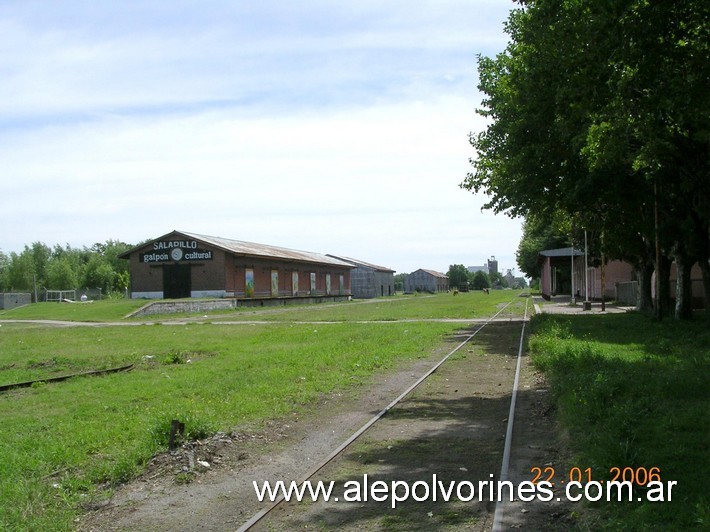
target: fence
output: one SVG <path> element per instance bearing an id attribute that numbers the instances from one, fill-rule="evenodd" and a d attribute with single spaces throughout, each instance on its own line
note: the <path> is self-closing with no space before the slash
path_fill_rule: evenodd
<path id="1" fill-rule="evenodd" d="M 638 281 L 631 281 L 629 282 L 622 282 L 616 283 L 616 302 L 623 305 L 634 306 L 637 304 L 638 288 Z"/>
<path id="2" fill-rule="evenodd" d="M 76 300 L 76 290 L 47 290 L 45 293 L 45 302 L 59 302 L 67 300 L 74 301 Z"/>
<path id="3" fill-rule="evenodd" d="M 46 290 L 38 295 L 39 301 L 52 302 L 61 302 L 65 300 L 75 301 L 86 300 L 101 300 L 103 297 L 102 290 L 98 289 L 82 288 L 83 289 L 60 290 Z"/>

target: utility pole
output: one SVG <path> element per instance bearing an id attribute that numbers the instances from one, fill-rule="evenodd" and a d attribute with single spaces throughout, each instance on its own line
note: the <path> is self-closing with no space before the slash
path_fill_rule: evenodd
<path id="1" fill-rule="evenodd" d="M 657 180 L 657 176 L 654 179 L 654 206 L 655 252 L 655 316 L 658 321 L 661 321 L 663 316 L 661 305 L 662 299 L 660 295 L 661 257 L 660 249 L 659 228 L 658 199 Z"/>
<path id="2" fill-rule="evenodd" d="M 571 303 L 576 304 L 575 292 L 574 277 L 574 243 L 571 238 L 571 299 L 572 297 Z"/>
<path id="3" fill-rule="evenodd" d="M 604 312 L 605 310 L 605 267 L 604 246 L 603 237 L 604 233 L 602 229 L 600 237 L 601 249 L 601 311 Z"/>
<path id="4" fill-rule="evenodd" d="M 591 310 L 591 305 L 589 299 L 589 290 L 588 267 L 588 248 L 587 235 L 587 231 L 585 228 L 584 233 L 584 269 L 585 295 L 584 310 Z"/>

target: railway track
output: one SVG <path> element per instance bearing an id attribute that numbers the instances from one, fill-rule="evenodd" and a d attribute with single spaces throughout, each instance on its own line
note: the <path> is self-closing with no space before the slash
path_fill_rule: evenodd
<path id="1" fill-rule="evenodd" d="M 510 301 L 495 314 L 484 320 L 476 320 L 473 331 L 462 336 L 463 340 L 459 343 L 433 366 L 422 374 L 417 380 L 332 451 L 327 457 L 313 467 L 296 482 L 300 486 L 313 478 L 322 470 L 341 455 L 390 412 L 394 408 L 408 397 L 457 353 L 461 351 L 471 340 L 477 336 L 488 326 L 494 323 L 520 324 L 520 332 L 515 369 L 515 373 L 506 423 L 506 431 L 499 476 L 499 480 L 507 480 L 509 476 L 511 445 L 514 426 L 517 395 L 526 323 L 528 319 L 528 308 L 529 298 L 526 298 L 524 315 L 522 319 L 516 319 L 501 317 L 514 302 L 520 300 L 517 298 Z M 267 519 L 272 512 L 286 501 L 283 494 L 253 515 L 237 529 L 241 532 L 250 530 L 263 521 Z M 504 507 L 503 503 L 497 503 L 495 509 L 492 530 L 502 530 Z"/>

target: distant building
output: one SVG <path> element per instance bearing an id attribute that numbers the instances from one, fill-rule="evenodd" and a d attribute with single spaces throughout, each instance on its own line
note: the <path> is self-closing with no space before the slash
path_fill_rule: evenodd
<path id="1" fill-rule="evenodd" d="M 489 275 L 496 274 L 498 273 L 498 262 L 495 257 L 496 256 L 492 256 L 487 262 L 488 271 Z"/>
<path id="2" fill-rule="evenodd" d="M 446 274 L 432 270 L 420 269 L 409 274 L 405 281 L 405 291 L 408 292 L 422 291 L 434 293 L 437 292 L 446 292 L 449 288 L 449 281 Z"/>
<path id="3" fill-rule="evenodd" d="M 350 272 L 351 290 L 353 298 L 372 298 L 380 296 L 390 296 L 394 294 L 394 270 L 381 266 L 368 263 L 352 258 L 328 254 L 328 256 L 355 266 L 355 268 Z"/>
<path id="4" fill-rule="evenodd" d="M 507 287 L 513 288 L 516 282 L 515 278 L 510 269 L 508 269 L 506 275 L 503 276 L 503 280 L 504 278 L 507 283 Z"/>
<path id="5" fill-rule="evenodd" d="M 480 266 L 468 266 L 467 269 L 470 273 L 475 273 L 481 271 L 489 275 L 491 275 L 498 272 L 498 262 L 493 255 L 491 258 L 487 260 L 487 264 Z"/>

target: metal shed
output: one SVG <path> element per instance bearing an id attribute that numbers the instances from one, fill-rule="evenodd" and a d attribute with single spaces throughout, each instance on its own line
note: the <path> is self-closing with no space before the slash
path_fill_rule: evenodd
<path id="1" fill-rule="evenodd" d="M 419 269 L 409 274 L 405 281 L 405 292 L 423 291 L 430 292 L 446 292 L 449 288 L 449 281 L 447 275 L 433 270 L 423 269 Z"/>
<path id="2" fill-rule="evenodd" d="M 351 273 L 351 285 L 353 298 L 370 298 L 394 295 L 394 275 L 395 271 L 386 267 L 376 265 L 348 257 L 332 255 L 328 256 L 355 266 Z"/>

